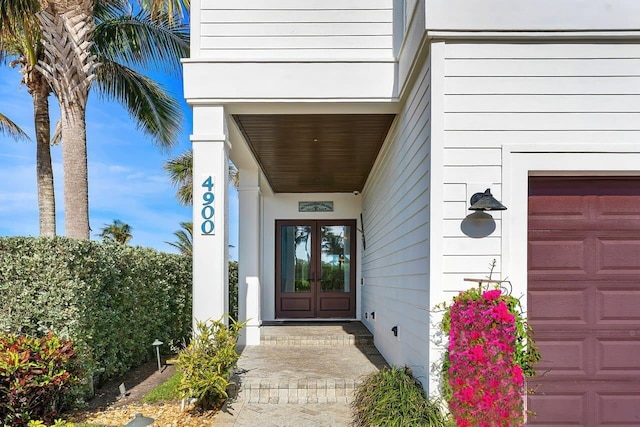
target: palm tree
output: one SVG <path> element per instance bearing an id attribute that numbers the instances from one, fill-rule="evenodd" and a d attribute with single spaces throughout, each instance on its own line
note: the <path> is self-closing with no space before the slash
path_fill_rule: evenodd
<path id="1" fill-rule="evenodd" d="M 56 232 L 54 184 L 50 150 L 50 125 L 48 97 L 51 92 L 48 84 L 42 75 L 36 68 L 38 61 L 44 59 L 44 53 L 40 40 L 40 29 L 39 24 L 33 13 L 36 4 L 28 1 L 12 2 L 12 0 L 0 0 L 0 58 L 17 57 L 9 63 L 12 67 L 19 66 L 22 76 L 21 80 L 32 97 L 36 143 L 36 166 L 40 236 L 54 236 Z"/>
<path id="2" fill-rule="evenodd" d="M 164 242 L 178 249 L 182 255 L 191 257 L 193 252 L 193 222 L 180 222 L 181 230 L 174 232 L 175 237 L 176 235 L 177 241 L 175 242 Z"/>
<path id="3" fill-rule="evenodd" d="M 183 205 L 188 206 L 192 204 L 193 200 L 193 151 L 190 149 L 178 156 L 169 160 L 165 163 L 164 168 L 167 173 L 172 184 L 177 187 L 176 196 L 177 200 Z M 229 183 L 238 188 L 239 183 L 239 173 L 235 166 L 229 164 Z"/>
<path id="4" fill-rule="evenodd" d="M 23 80 L 33 97 L 36 127 L 39 200 L 41 217 L 41 234 L 50 234 L 55 234 L 55 207 L 49 145 L 49 119 L 47 98 L 53 88 L 61 106 L 61 132 L 65 178 L 66 232 L 70 237 L 89 238 L 85 115 L 86 101 L 91 82 L 94 78 L 101 94 L 115 99 L 122 103 L 144 132 L 152 136 L 164 147 L 174 143 L 181 119 L 178 103 L 151 80 L 122 63 L 143 67 L 167 64 L 177 69 L 180 57 L 185 56 L 188 48 L 188 34 L 186 26 L 179 24 L 173 15 L 163 14 L 161 4 L 168 4 L 167 10 L 175 10 L 173 5 L 182 4 L 188 6 L 188 0 L 141 1 L 146 9 L 133 17 L 128 0 L 74 1 L 49 1 L 45 10 L 41 10 L 39 0 L 0 0 L 0 52 L 6 51 L 19 58 L 12 64 L 21 66 Z M 61 73 L 61 64 L 51 50 L 61 49 L 65 42 L 71 50 L 67 53 L 75 61 L 71 64 L 62 63 L 68 69 Z M 86 6 L 94 13 L 71 29 L 61 25 L 75 22 L 72 17 L 79 9 Z M 55 46 L 42 47 L 41 38 L 53 37 L 56 32 L 61 33 Z M 42 19 L 50 24 L 54 22 L 59 26 L 51 29 L 45 24 L 45 33 L 41 34 Z M 41 184 L 50 182 L 50 190 L 45 194 L 40 192 Z M 72 44 L 85 36 L 90 29 L 92 34 L 80 45 Z M 34 18 L 37 11 L 42 12 L 40 23 Z M 55 86 L 56 78 L 66 79 Z M 69 12 L 62 16 L 55 15 L 65 10 Z M 55 68 L 49 67 L 50 62 L 56 64 Z M 43 233 L 43 222 L 48 225 Z M 72 76 L 75 66 L 78 73 Z"/>
<path id="5" fill-rule="evenodd" d="M 127 224 L 117 219 L 111 224 L 105 224 L 105 227 L 101 228 L 101 233 L 98 235 L 106 242 L 113 242 L 121 244 L 127 244 L 132 237 L 132 228 Z"/>

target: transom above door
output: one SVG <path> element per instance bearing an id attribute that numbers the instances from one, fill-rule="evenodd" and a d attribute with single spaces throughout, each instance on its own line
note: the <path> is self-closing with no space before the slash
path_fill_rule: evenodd
<path id="1" fill-rule="evenodd" d="M 277 220 L 276 225 L 276 317 L 281 319 L 296 318 L 355 318 L 355 278 L 356 220 Z"/>

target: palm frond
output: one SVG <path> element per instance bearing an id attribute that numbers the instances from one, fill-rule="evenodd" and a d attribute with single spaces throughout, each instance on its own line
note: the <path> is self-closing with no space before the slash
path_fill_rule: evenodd
<path id="1" fill-rule="evenodd" d="M 122 244 L 126 244 L 131 240 L 132 236 L 132 227 L 125 223 L 117 219 L 110 224 L 105 224 L 105 227 L 101 228 L 101 233 L 97 234 L 105 241 L 110 242 L 114 242 Z"/>
<path id="2" fill-rule="evenodd" d="M 178 241 L 174 242 L 164 242 L 179 250 L 182 255 L 188 256 L 192 256 L 193 240 L 193 222 L 181 222 L 180 224 L 182 229 L 175 232 L 174 233 Z"/>
<path id="3" fill-rule="evenodd" d="M 0 31 L 4 31 L 9 26 L 35 15 L 41 9 L 39 0 L 0 0 Z"/>
<path id="4" fill-rule="evenodd" d="M 168 173 L 170 181 L 174 186 L 178 187 L 176 195 L 177 200 L 182 204 L 188 206 L 192 204 L 193 198 L 193 191 L 192 186 L 193 180 L 192 176 L 193 172 L 193 154 L 192 150 L 189 150 L 184 153 L 167 161 L 163 166 L 164 170 Z"/>
<path id="5" fill-rule="evenodd" d="M 180 23 L 172 23 L 167 16 L 161 16 L 154 18 L 147 12 L 143 11 L 134 16 L 117 9 L 108 9 L 103 12 L 101 16 L 97 16 L 98 20 L 94 33 L 94 44 L 93 49 L 98 57 L 125 64 L 135 68 L 148 69 L 152 67 L 160 68 L 164 71 L 179 74 L 181 68 L 180 59 L 187 56 L 189 52 L 189 31 L 187 25 Z"/>
<path id="6" fill-rule="evenodd" d="M 0 134 L 7 135 L 17 140 L 28 140 L 30 139 L 26 133 L 16 124 L 7 117 L 0 113 Z"/>
<path id="7" fill-rule="evenodd" d="M 182 21 L 187 16 L 190 9 L 190 0 L 138 0 L 138 3 L 142 9 L 150 12 L 155 17 L 164 14 L 170 16 L 173 20 Z"/>
<path id="8" fill-rule="evenodd" d="M 18 57 L 14 62 L 30 65 L 35 65 L 39 55 L 42 51 L 42 47 L 40 42 L 41 36 L 40 25 L 35 14 L 39 9 L 38 1 L 28 0 L 0 0 L 0 60 L 4 61 L 12 57 Z M 24 7 L 24 13 L 20 12 L 20 7 Z"/>
<path id="9" fill-rule="evenodd" d="M 103 95 L 116 100 L 122 104 L 137 123 L 137 127 L 150 136 L 154 138 L 158 145 L 164 148 L 170 148 L 177 143 L 182 120 L 182 113 L 178 101 L 172 97 L 160 86 L 156 82 L 132 69 L 114 62 L 103 62 L 96 72 L 95 88 Z"/>

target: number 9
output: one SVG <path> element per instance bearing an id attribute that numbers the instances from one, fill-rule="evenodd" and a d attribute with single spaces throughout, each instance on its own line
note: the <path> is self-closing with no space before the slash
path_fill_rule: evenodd
<path id="1" fill-rule="evenodd" d="M 205 192 L 202 197 L 205 203 L 202 204 L 206 206 L 214 202 L 215 197 L 213 193 L 211 192 Z"/>

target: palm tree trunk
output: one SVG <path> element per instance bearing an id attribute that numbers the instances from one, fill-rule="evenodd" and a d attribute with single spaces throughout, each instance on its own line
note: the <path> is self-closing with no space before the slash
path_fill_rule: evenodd
<path id="1" fill-rule="evenodd" d="M 61 112 L 62 136 L 62 148 L 64 179 L 65 230 L 66 236 L 79 239 L 89 239 L 90 234 L 89 221 L 88 192 L 88 180 L 85 107 L 77 104 L 71 104 Z"/>
<path id="2" fill-rule="evenodd" d="M 48 96 L 50 92 L 48 85 L 44 80 L 40 74 L 36 72 L 38 81 L 36 86 L 31 92 L 33 102 L 34 112 L 35 131 L 37 146 L 36 150 L 37 166 L 36 165 L 38 195 L 39 217 L 40 236 L 48 237 L 57 235 L 56 234 L 55 200 L 53 170 L 52 166 L 50 146 L 50 122 Z"/>
<path id="3" fill-rule="evenodd" d="M 92 16 L 93 8 L 93 0 L 52 0 L 44 2 L 45 8 L 37 14 L 41 23 L 45 60 L 39 62 L 38 68 L 50 85 L 59 102 L 61 114 L 62 146 L 64 177 L 65 233 L 69 237 L 89 240 L 88 179 L 86 133 L 86 106 L 91 82 L 95 76 L 95 70 L 98 64 L 90 52 L 95 24 Z"/>

